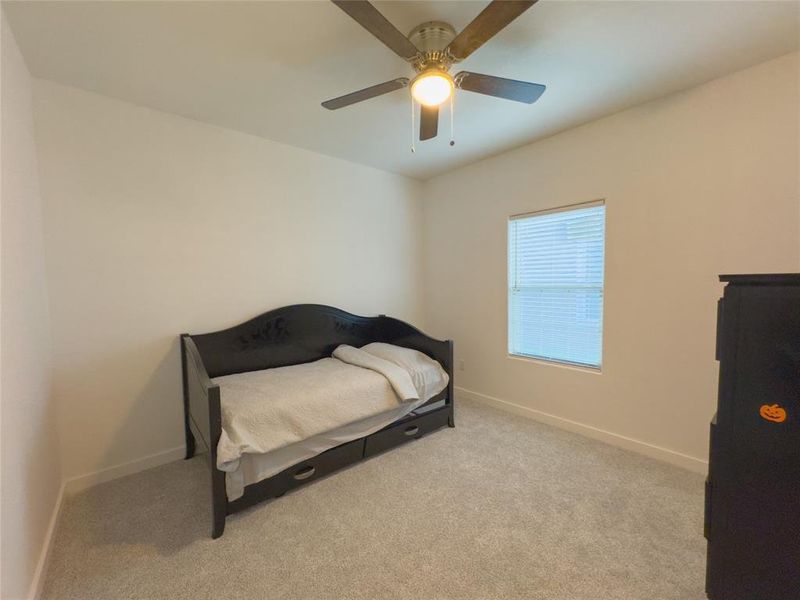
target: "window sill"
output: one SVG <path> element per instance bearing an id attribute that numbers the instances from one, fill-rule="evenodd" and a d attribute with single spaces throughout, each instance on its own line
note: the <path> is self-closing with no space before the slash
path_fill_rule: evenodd
<path id="1" fill-rule="evenodd" d="M 557 367 L 575 371 L 598 375 L 602 375 L 602 367 L 594 367 L 546 359 L 519 355 L 508 353 L 507 358 L 514 360 L 516 360 Z"/>

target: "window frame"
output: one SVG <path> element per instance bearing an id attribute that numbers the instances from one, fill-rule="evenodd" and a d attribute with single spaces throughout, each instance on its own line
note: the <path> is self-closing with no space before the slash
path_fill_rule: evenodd
<path id="1" fill-rule="evenodd" d="M 508 359 L 537 363 L 596 374 L 602 374 L 605 362 L 606 330 L 605 324 L 607 303 L 606 290 L 606 270 L 608 205 L 605 198 L 564 205 L 509 215 L 505 221 L 505 231 L 506 243 L 505 247 L 506 265 L 506 353 Z M 540 356 L 512 353 L 511 348 L 511 299 L 512 291 L 510 253 L 510 223 L 514 220 L 530 217 L 595 207 L 604 206 L 603 235 L 603 269 L 602 292 L 603 303 L 601 319 L 600 354 L 600 363 L 596 365 Z"/>

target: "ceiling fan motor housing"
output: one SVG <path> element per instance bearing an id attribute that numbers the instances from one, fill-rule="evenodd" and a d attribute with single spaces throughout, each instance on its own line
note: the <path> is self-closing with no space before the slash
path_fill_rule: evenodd
<path id="1" fill-rule="evenodd" d="M 437 68 L 445 71 L 449 69 L 453 61 L 445 49 L 456 36 L 456 31 L 449 23 L 438 21 L 431 21 L 420 24 L 409 32 L 408 39 L 420 50 L 420 54 L 413 62 L 414 68 L 419 72 L 433 68 Z"/>

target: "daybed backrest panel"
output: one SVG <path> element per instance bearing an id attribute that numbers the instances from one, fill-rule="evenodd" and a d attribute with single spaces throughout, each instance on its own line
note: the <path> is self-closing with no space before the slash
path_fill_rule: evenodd
<path id="1" fill-rule="evenodd" d="M 431 338 L 407 323 L 387 316 L 365 317 L 354 315 L 330 306 L 311 304 L 289 306 L 273 310 L 235 327 L 217 332 L 190 336 L 197 348 L 209 377 L 213 378 L 225 375 L 310 362 L 329 356 L 338 345 L 345 344 L 360 347 L 371 342 L 386 342 L 418 350 L 439 361 L 452 378 L 452 342 Z"/>
<path id="2" fill-rule="evenodd" d="M 358 346 L 381 339 L 379 318 L 360 317 L 335 308 L 321 305 L 305 304 L 285 307 L 268 312 L 247 322 L 229 329 L 213 333 L 191 336 L 198 348 L 209 376 L 213 378 L 230 374 L 310 362 L 329 356 L 339 344 Z"/>

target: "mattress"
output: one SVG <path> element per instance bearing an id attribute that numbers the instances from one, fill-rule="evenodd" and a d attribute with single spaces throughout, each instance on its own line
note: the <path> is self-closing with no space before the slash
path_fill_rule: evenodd
<path id="1" fill-rule="evenodd" d="M 215 378 L 221 392 L 223 431 L 217 449 L 217 467 L 226 472 L 227 496 L 230 501 L 241 497 L 246 486 L 272 476 L 285 469 L 334 447 L 375 432 L 413 411 L 445 388 L 448 382 L 447 374 L 438 362 L 417 351 L 387 344 L 374 343 L 358 349 L 347 346 L 339 346 L 332 357 L 310 363 L 231 375 Z"/>

